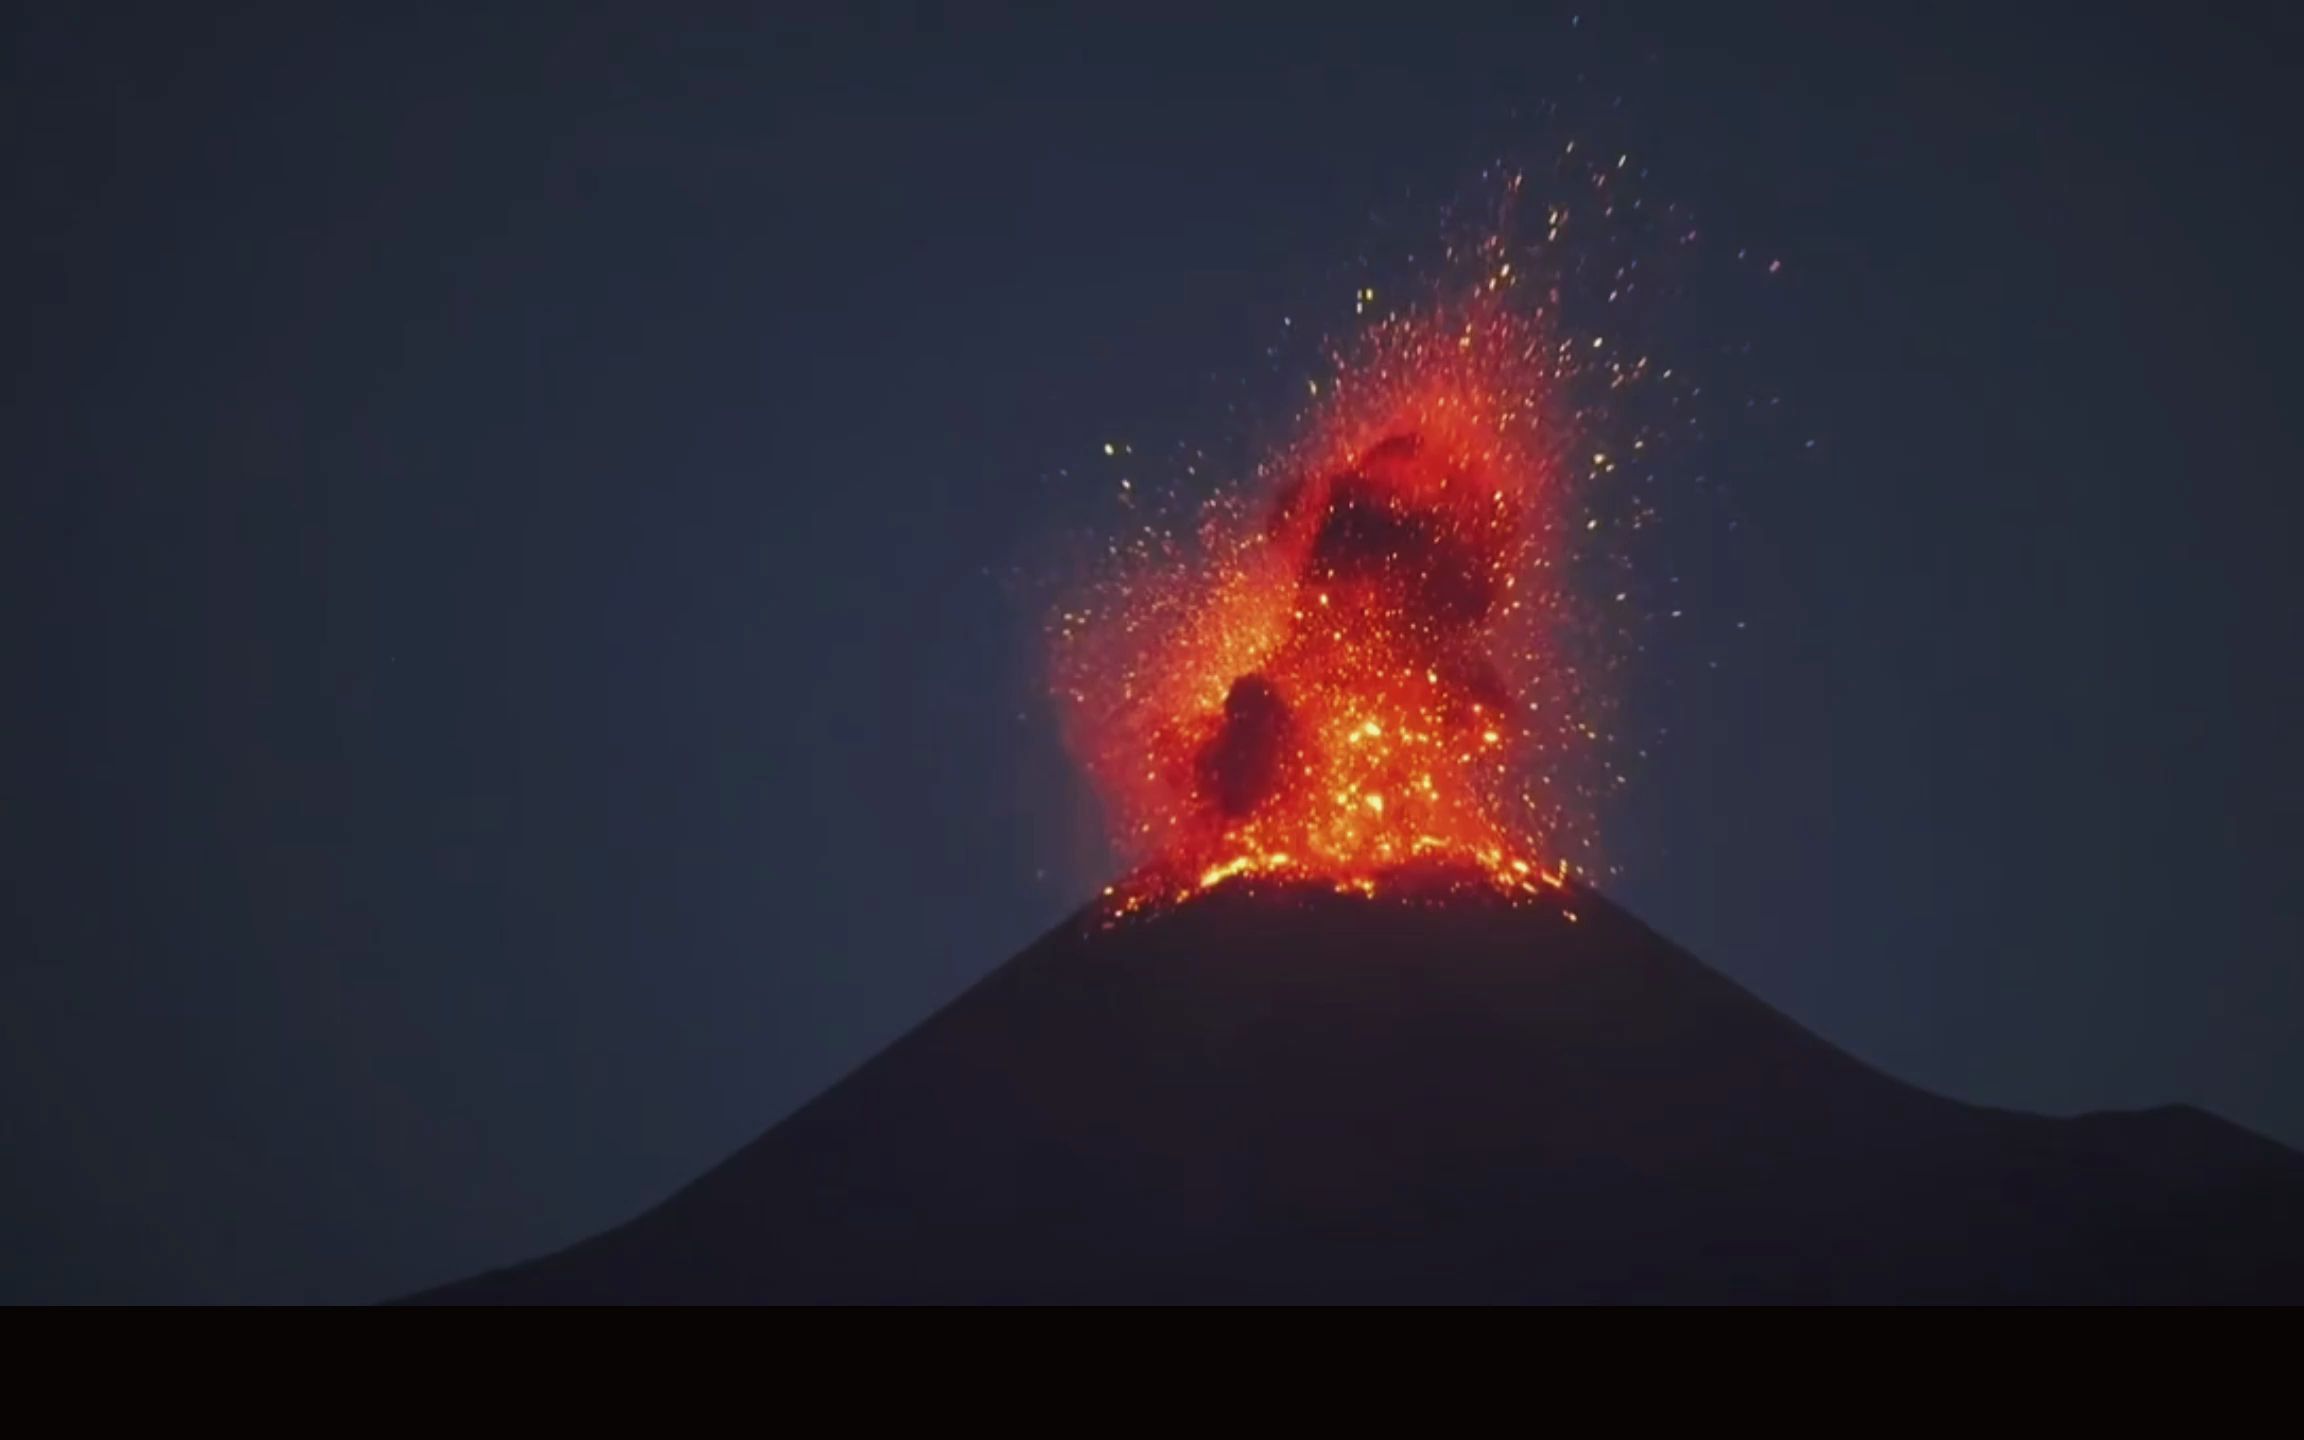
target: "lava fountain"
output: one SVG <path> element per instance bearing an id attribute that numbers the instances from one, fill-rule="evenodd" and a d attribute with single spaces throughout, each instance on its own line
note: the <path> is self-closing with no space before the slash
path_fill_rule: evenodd
<path id="1" fill-rule="evenodd" d="M 1244 484 L 1207 501 L 1187 535 L 1148 526 L 1110 547 L 1108 572 L 1054 619 L 1054 686 L 1069 746 L 1094 781 L 1132 875 L 1109 892 L 1122 909 L 1181 898 L 1236 878 L 1318 879 L 1370 893 L 1395 877 L 1489 885 L 1509 895 L 1546 894 L 1562 886 L 1589 814 L 1575 762 L 1600 736 L 1574 638 L 1584 631 L 1571 559 L 1592 524 L 1579 512 L 1578 482 L 1592 473 L 1565 392 L 1598 344 L 1556 334 L 1544 301 L 1526 299 L 1498 241 L 1468 294 L 1375 319 L 1331 358 L 1335 373 L 1300 415 L 1294 437 Z"/>

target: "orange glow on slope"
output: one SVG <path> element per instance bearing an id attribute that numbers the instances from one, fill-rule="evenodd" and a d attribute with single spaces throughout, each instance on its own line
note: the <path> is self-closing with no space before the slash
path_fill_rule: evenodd
<path id="1" fill-rule="evenodd" d="M 1582 674 L 1562 642 L 1578 625 L 1565 560 L 1589 526 L 1574 510 L 1575 480 L 1587 474 L 1560 391 L 1592 345 L 1558 338 L 1493 244 L 1481 278 L 1462 299 L 1373 320 L 1314 393 L 1295 441 L 1260 467 L 1254 482 L 1208 503 L 1192 541 L 1149 530 L 1114 552 L 1114 572 L 1056 619 L 1055 687 L 1071 747 L 1094 780 L 1133 876 L 1112 892 L 1122 907 L 1184 896 L 1242 876 L 1312 877 L 1368 893 L 1405 869 L 1480 878 L 1509 894 L 1558 890 L 1585 808 L 1561 773 L 1594 736 Z"/>

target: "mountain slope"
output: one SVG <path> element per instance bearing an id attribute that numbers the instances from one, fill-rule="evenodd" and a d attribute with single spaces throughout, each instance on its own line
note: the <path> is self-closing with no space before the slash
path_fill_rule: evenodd
<path id="1" fill-rule="evenodd" d="M 1150 1302 L 2304 1301 L 2304 1157 L 2188 1108 L 2055 1120 L 1967 1106 L 1902 1085 L 1833 1049 L 1594 895 L 1518 909 L 1482 898 L 1435 906 L 1306 888 L 1253 894 L 1221 889 L 1177 911 L 1098 932 L 1076 921 L 1052 933 L 839 1084 L 652 1212 L 573 1249 L 416 1297 L 417 1303 L 730 1302 Z"/>

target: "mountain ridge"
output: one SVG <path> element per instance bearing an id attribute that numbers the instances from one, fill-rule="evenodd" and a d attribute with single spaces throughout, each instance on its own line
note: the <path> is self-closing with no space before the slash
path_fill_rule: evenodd
<path id="1" fill-rule="evenodd" d="M 2304 1301 L 2303 1156 L 2188 1105 L 2054 1119 L 1964 1103 L 1914 1088 L 1816 1036 L 1589 889 L 1514 904 L 1487 893 L 1344 895 L 1324 886 L 1226 885 L 1172 909 L 1100 926 L 1094 906 L 1058 926 L 756 1140 L 636 1219 L 560 1252 L 411 1297 L 409 1303 L 1833 1302 Z"/>

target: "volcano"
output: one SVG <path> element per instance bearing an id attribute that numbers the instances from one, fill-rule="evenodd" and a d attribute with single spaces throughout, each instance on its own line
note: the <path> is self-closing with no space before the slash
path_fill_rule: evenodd
<path id="1" fill-rule="evenodd" d="M 1442 904 L 1399 887 L 1374 898 L 1306 883 L 1219 886 L 1185 904 L 1108 925 L 1094 909 L 1059 927 L 817 1099 L 653 1210 L 574 1248 L 414 1297 L 414 1303 L 2297 1303 L 2304 1292 L 2304 1157 L 2191 1107 L 2052 1119 L 1959 1103 L 1903 1084 L 1821 1041 L 1578 883 L 1541 902 L 1456 890 Z"/>

